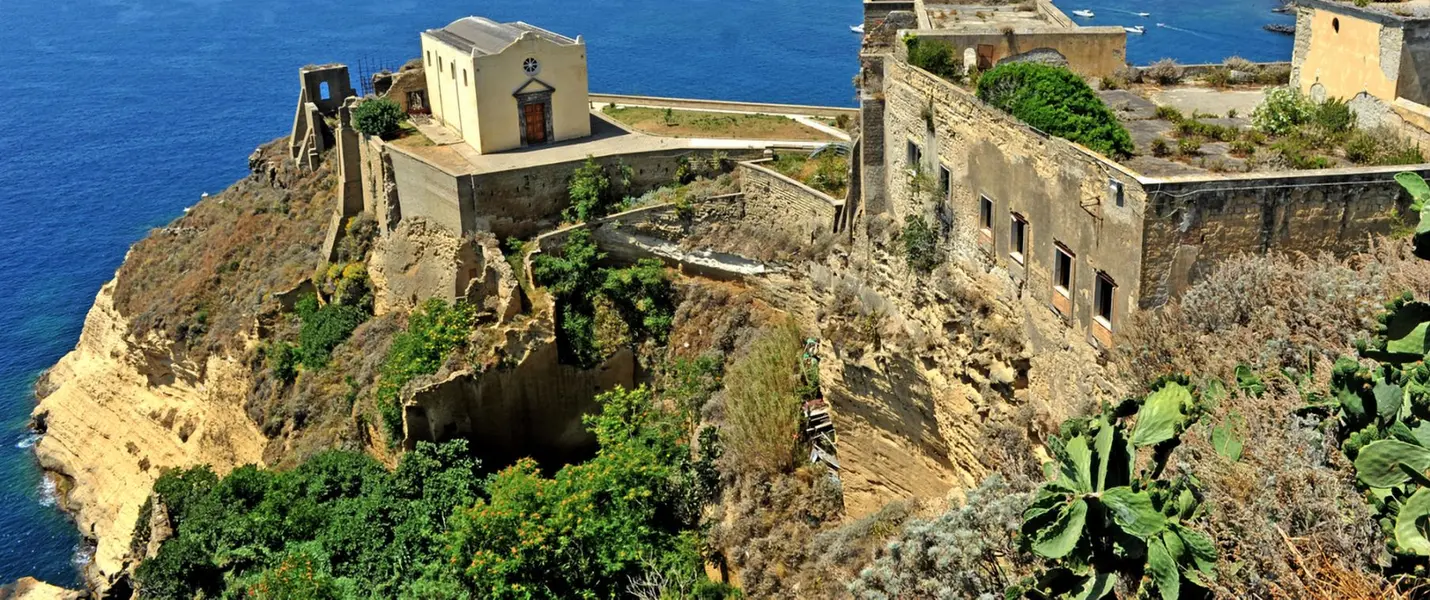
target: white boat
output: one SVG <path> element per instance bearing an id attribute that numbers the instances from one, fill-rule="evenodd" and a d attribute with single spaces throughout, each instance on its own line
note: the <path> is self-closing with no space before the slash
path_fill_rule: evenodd
<path id="1" fill-rule="evenodd" d="M 862 34 L 864 33 L 864 24 L 858 24 L 860 25 L 850 26 L 851 32 Z"/>
<path id="2" fill-rule="evenodd" d="M 1149 17 L 1151 13 L 1145 12 L 1139 12 L 1135 14 L 1140 17 Z"/>
<path id="3" fill-rule="evenodd" d="M 1093 11 L 1083 9 L 1085 10 L 1075 10 L 1071 13 L 1080 17 L 1091 18 L 1095 16 Z"/>
<path id="4" fill-rule="evenodd" d="M 1145 33 L 1145 28 L 1142 26 L 1123 26 L 1124 30 L 1128 33 L 1135 34 L 1141 34 Z"/>

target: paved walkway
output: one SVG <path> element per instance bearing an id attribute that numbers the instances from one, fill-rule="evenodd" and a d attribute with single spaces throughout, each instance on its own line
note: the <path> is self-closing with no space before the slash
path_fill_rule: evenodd
<path id="1" fill-rule="evenodd" d="M 452 131 L 432 120 L 414 125 L 433 142 L 433 146 L 398 145 L 403 151 L 453 174 L 488 173 L 576 161 L 592 156 L 596 157 L 664 150 L 696 149 L 757 150 L 777 147 L 815 149 L 828 142 L 659 137 L 627 131 L 599 117 L 592 115 L 592 136 L 569 142 L 513 150 L 492 154 L 480 154 Z"/>

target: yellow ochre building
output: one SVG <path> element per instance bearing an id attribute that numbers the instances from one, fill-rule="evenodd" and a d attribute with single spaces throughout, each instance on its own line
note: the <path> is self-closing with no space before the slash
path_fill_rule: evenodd
<path id="1" fill-rule="evenodd" d="M 586 48 L 581 36 L 574 39 L 521 22 L 501 23 L 475 16 L 459 19 L 442 28 L 423 31 L 421 38 L 429 101 L 435 119 L 458 134 L 478 152 L 485 154 L 590 136 Z"/>

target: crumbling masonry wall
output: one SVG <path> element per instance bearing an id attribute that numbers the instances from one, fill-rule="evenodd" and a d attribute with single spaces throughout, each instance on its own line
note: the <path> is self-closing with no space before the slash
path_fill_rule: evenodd
<path id="1" fill-rule="evenodd" d="M 920 215 L 946 234 L 942 244 L 954 257 L 977 261 L 983 256 L 1008 272 L 1028 296 L 1038 299 L 1092 335 L 1096 273 L 1104 273 L 1115 282 L 1112 330 L 1138 303 L 1145 194 L 1135 176 L 1115 163 L 1070 142 L 1045 135 L 977 99 L 971 93 L 907 63 L 890 58 L 884 65 L 885 129 L 888 211 L 895 224 L 903 225 L 907 215 Z M 1055 247 L 1071 252 L 1074 259 L 1069 302 L 1058 301 L 1058 310 L 1053 308 Z M 1010 240 L 1014 214 L 1026 221 L 1026 247 L 1020 261 L 1012 256 Z M 979 202 L 986 196 L 992 203 L 992 228 L 983 230 Z M 940 167 L 949 170 L 949 193 L 937 189 Z M 910 143 L 922 154 L 919 164 L 909 163 Z M 1110 184 L 1115 181 L 1123 186 L 1120 203 Z M 916 192 L 914 172 L 922 173 L 921 190 Z"/>
<path id="2" fill-rule="evenodd" d="M 738 167 L 744 201 L 746 219 L 780 232 L 798 241 L 812 243 L 824 234 L 837 232 L 845 204 L 844 200 L 833 198 L 810 187 L 765 167 L 770 159 L 740 163 Z"/>
<path id="3" fill-rule="evenodd" d="M 1143 277 L 1140 295 L 1143 307 L 1156 307 L 1185 291 L 1220 262 L 1242 253 L 1297 252 L 1315 256 L 1323 252 L 1342 257 L 1365 249 L 1371 237 L 1389 234 L 1395 224 L 1394 211 L 1406 208 L 1408 200 L 1392 177 L 1404 167 L 1294 173 L 1177 180 L 1146 184 L 1148 201 L 1142 253 Z"/>

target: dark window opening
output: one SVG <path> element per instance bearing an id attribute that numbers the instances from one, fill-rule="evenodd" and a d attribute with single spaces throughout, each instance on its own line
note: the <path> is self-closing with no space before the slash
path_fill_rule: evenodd
<path id="1" fill-rule="evenodd" d="M 1070 296 L 1070 291 L 1072 286 L 1073 274 L 1073 254 L 1064 247 L 1058 246 L 1055 249 L 1054 279 L 1056 289 L 1065 296 Z"/>
<path id="2" fill-rule="evenodd" d="M 431 53 L 430 51 L 426 51 L 426 63 L 428 67 L 432 66 L 432 60 Z"/>
<path id="3" fill-rule="evenodd" d="M 1125 206 L 1125 187 L 1123 183 L 1114 179 L 1109 181 L 1109 189 L 1116 206 L 1121 207 Z"/>
<path id="4" fill-rule="evenodd" d="M 951 173 L 947 167 L 940 165 L 939 168 L 939 188 L 942 192 L 945 200 L 951 197 Z"/>
<path id="5" fill-rule="evenodd" d="M 906 156 L 908 164 L 908 168 L 915 171 L 919 170 L 922 161 L 921 154 L 921 148 L 913 142 L 909 141 L 906 148 Z"/>
<path id="6" fill-rule="evenodd" d="M 1339 27 L 1340 27 L 1338 18 L 1333 18 L 1333 23 L 1332 21 L 1333 29 L 1336 33 L 1339 33 Z"/>
<path id="7" fill-rule="evenodd" d="M 1026 250 L 1027 221 L 1020 215 L 1015 213 L 1012 215 L 1010 237 L 1010 254 L 1019 264 L 1023 263 Z"/>
<path id="8" fill-rule="evenodd" d="M 992 200 L 985 196 L 980 196 L 980 223 L 982 228 L 990 233 L 992 232 L 993 224 L 993 204 Z"/>
<path id="9" fill-rule="evenodd" d="M 1102 325 L 1110 329 L 1113 315 L 1113 299 L 1116 286 L 1112 279 L 1104 273 L 1098 273 L 1095 292 L 1096 319 L 1100 320 Z"/>
<path id="10" fill-rule="evenodd" d="M 455 62 L 451 62 L 449 65 L 452 78 L 455 82 L 456 78 L 456 73 Z"/>
<path id="11" fill-rule="evenodd" d="M 463 85 L 465 86 L 469 86 L 469 84 L 467 70 L 463 68 L 462 73 Z"/>

